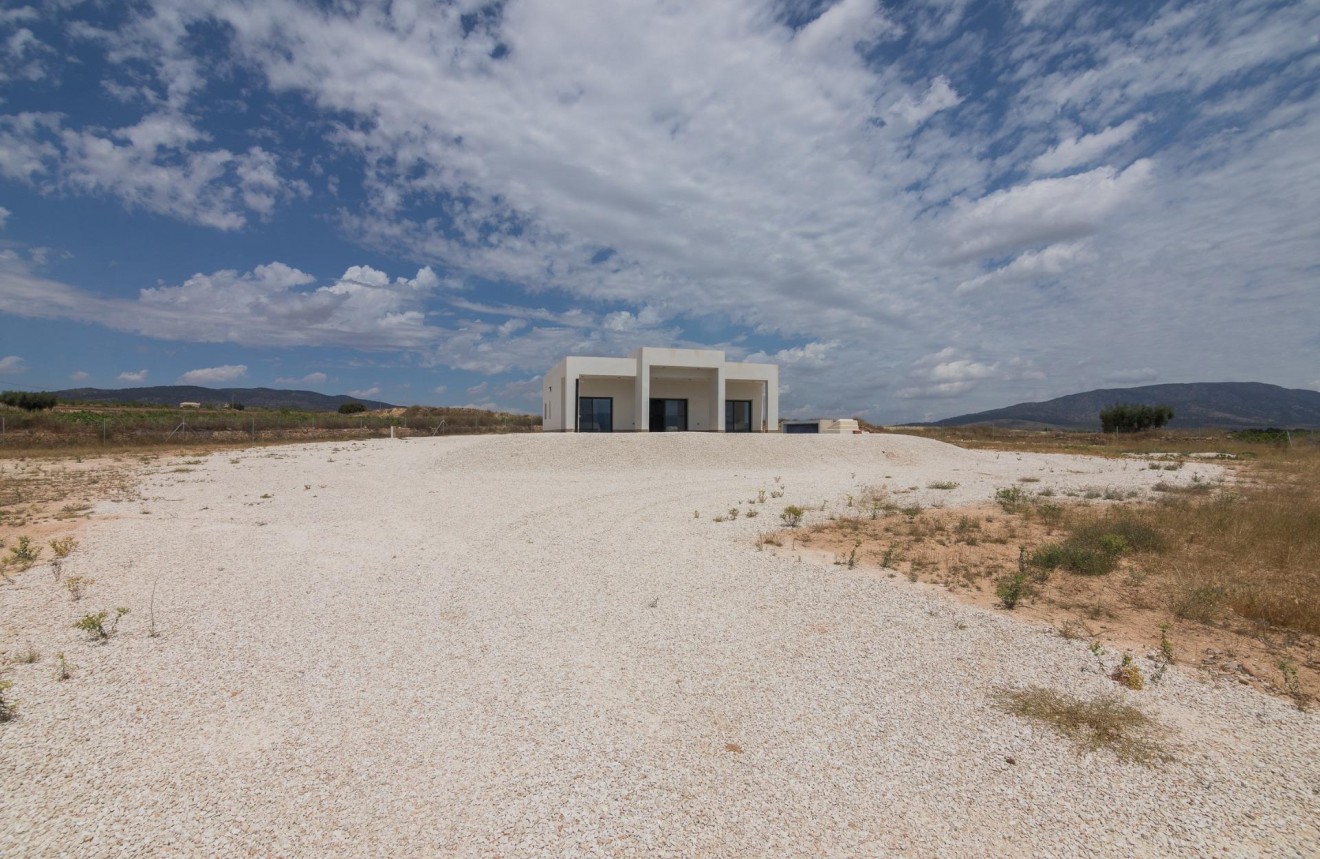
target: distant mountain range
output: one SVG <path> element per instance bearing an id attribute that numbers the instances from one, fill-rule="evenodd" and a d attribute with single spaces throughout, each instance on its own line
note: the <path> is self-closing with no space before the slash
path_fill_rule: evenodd
<path id="1" fill-rule="evenodd" d="M 182 402 L 198 402 L 204 404 L 217 404 L 240 403 L 246 407 L 259 408 L 285 408 L 309 411 L 336 411 L 343 403 L 358 402 L 370 409 L 392 408 L 392 404 L 342 395 L 326 395 L 311 391 L 285 390 L 265 388 L 233 388 L 217 389 L 195 386 L 155 386 L 148 387 L 117 389 L 78 388 L 54 392 L 61 401 L 73 400 L 100 403 L 136 403 L 177 406 Z"/>
<path id="2" fill-rule="evenodd" d="M 1320 392 L 1302 389 L 1289 389 L 1262 383 L 1186 383 L 1094 390 L 1036 403 L 1022 403 L 1004 408 L 947 418 L 927 425 L 956 426 L 983 424 L 1021 428 L 1060 428 L 1100 430 L 1098 414 L 1104 408 L 1117 403 L 1168 405 L 1174 409 L 1175 416 L 1169 428 L 1244 428 L 1253 427 L 1320 428 Z"/>

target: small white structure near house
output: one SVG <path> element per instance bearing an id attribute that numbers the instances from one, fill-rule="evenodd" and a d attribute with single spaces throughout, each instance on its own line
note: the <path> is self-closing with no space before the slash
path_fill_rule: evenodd
<path id="1" fill-rule="evenodd" d="M 857 419 L 810 419 L 808 420 L 786 420 L 781 422 L 781 432 L 789 434 L 825 434 L 846 435 L 863 434 Z"/>
<path id="2" fill-rule="evenodd" d="M 182 402 L 179 404 L 179 408 L 184 409 L 201 409 L 201 402 Z"/>
<path id="3" fill-rule="evenodd" d="M 778 432 L 778 366 L 771 364 L 727 362 L 722 350 L 674 349 L 643 347 L 633 351 L 627 358 L 569 356 L 558 362 L 543 379 L 543 430 L 549 432 L 628 432 L 691 431 L 718 432 Z"/>

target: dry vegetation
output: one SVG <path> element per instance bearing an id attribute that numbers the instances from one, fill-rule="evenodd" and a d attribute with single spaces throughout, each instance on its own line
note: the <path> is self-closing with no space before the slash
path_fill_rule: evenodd
<path id="1" fill-rule="evenodd" d="M 31 412 L 0 405 L 3 428 L 0 432 L 0 457 L 43 451 L 92 454 L 132 448 L 174 449 L 181 445 L 230 447 L 269 443 L 297 443 L 322 440 L 342 441 L 376 437 L 405 437 L 540 431 L 540 416 L 451 407 L 417 407 L 385 409 L 345 415 L 294 409 L 252 408 L 241 410 L 208 406 L 197 410 L 162 406 L 83 403 L 62 403 L 51 409 Z"/>
<path id="2" fill-rule="evenodd" d="M 59 538 L 72 530 L 89 515 L 94 504 L 100 500 L 136 497 L 135 468 L 160 460 L 156 454 L 120 454 L 93 457 L 71 456 L 26 456 L 0 457 L 0 542 L 11 554 L 21 537 L 27 537 L 36 545 L 44 547 L 48 538 Z M 42 548 L 45 559 L 52 557 L 52 549 Z"/>
<path id="3" fill-rule="evenodd" d="M 1003 708 L 1017 716 L 1044 723 L 1088 749 L 1108 748 L 1121 759 L 1148 764 L 1170 760 L 1172 756 L 1161 742 L 1164 731 L 1136 708 L 1126 705 L 1116 696 L 1100 696 L 1090 699 L 1076 698 L 1057 691 L 1038 687 L 1001 692 L 999 703 Z"/>
<path id="4" fill-rule="evenodd" d="M 1222 485 L 1167 481 L 1153 500 L 1094 493 L 1068 499 L 1027 483 L 1001 489 L 997 504 L 971 509 L 902 507 L 879 489 L 849 501 L 848 515 L 772 538 L 784 544 L 827 552 L 837 563 L 882 569 L 883 573 L 941 586 L 963 599 L 986 606 L 1011 607 L 1027 619 L 1048 624 L 1066 636 L 1097 640 L 1135 651 L 1153 651 L 1171 639 L 1178 661 L 1277 694 L 1288 695 L 1302 707 L 1320 695 L 1320 444 L 1304 438 L 1289 444 L 1263 444 L 1165 433 L 1110 443 L 1109 454 L 1148 452 L 1151 468 L 1175 470 L 1184 454 L 1229 448 L 1234 478 Z M 1007 449 L 1056 451 L 1065 446 L 1052 434 L 998 432 Z M 1078 441 L 1065 440 L 1070 453 Z"/>

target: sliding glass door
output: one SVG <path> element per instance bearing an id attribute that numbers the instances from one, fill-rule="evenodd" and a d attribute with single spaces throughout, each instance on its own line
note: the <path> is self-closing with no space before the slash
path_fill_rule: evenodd
<path id="1" fill-rule="evenodd" d="M 727 400 L 725 406 L 725 432 L 752 432 L 752 400 Z"/>
<path id="2" fill-rule="evenodd" d="M 613 432 L 613 422 L 612 415 L 613 398 L 607 397 L 579 397 L 579 411 L 577 428 L 579 432 Z"/>
<path id="3" fill-rule="evenodd" d="M 670 399 L 652 398 L 650 402 L 650 417 L 649 428 L 651 432 L 676 431 L 688 431 L 688 401 L 684 399 Z"/>

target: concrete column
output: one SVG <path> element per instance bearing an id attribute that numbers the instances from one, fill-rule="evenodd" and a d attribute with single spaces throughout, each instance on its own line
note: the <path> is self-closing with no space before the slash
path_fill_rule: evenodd
<path id="1" fill-rule="evenodd" d="M 726 395 L 726 381 L 723 367 L 719 366 L 715 372 L 713 396 L 714 400 L 712 407 L 714 413 L 713 427 L 717 432 L 726 432 L 726 415 L 725 411 Z"/>
<path id="2" fill-rule="evenodd" d="M 566 370 L 566 376 L 561 380 L 564 421 L 564 431 L 571 432 L 577 432 L 578 411 L 576 395 L 580 376 L 570 368 Z"/>
<path id="3" fill-rule="evenodd" d="M 767 432 L 779 432 L 779 392 L 776 372 L 766 384 L 767 388 L 766 428 Z"/>
<path id="4" fill-rule="evenodd" d="M 752 401 L 751 413 L 750 417 L 751 425 L 752 432 L 761 432 L 763 427 L 765 415 L 765 395 L 768 385 L 763 384 L 762 387 Z"/>
<path id="5" fill-rule="evenodd" d="M 644 359 L 644 352 L 639 349 L 635 383 L 635 430 L 641 432 L 649 432 L 650 406 L 649 407 L 651 366 Z"/>

